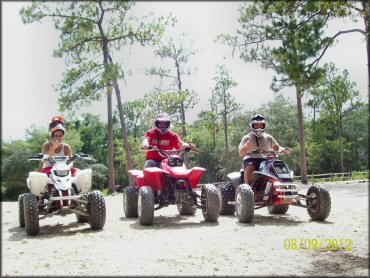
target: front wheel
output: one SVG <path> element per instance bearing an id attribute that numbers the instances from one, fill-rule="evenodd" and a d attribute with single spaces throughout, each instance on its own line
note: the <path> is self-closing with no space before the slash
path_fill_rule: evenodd
<path id="1" fill-rule="evenodd" d="M 306 202 L 308 207 L 307 210 L 312 220 L 316 220 L 321 221 L 325 220 L 328 216 L 330 212 L 331 208 L 331 199 L 329 193 L 325 187 L 320 185 L 314 185 L 310 186 L 307 192 L 307 198 Z"/>
<path id="2" fill-rule="evenodd" d="M 88 205 L 88 213 L 89 215 L 88 220 L 91 227 L 93 229 L 97 230 L 102 229 L 105 224 L 106 218 L 106 209 L 104 196 L 102 195 L 101 191 L 97 190 L 93 190 L 93 191 L 87 193 Z"/>
<path id="3" fill-rule="evenodd" d="M 201 192 L 201 201 L 202 211 L 204 218 L 206 222 L 216 222 L 219 216 L 220 210 L 220 203 L 218 190 L 216 186 L 212 184 L 206 184 L 202 187 Z"/>
<path id="4" fill-rule="evenodd" d="M 237 187 L 236 191 L 235 200 L 236 214 L 238 219 L 240 223 L 250 223 L 252 220 L 254 216 L 254 195 L 253 191 L 249 185 L 245 184 L 242 184 Z"/>
<path id="5" fill-rule="evenodd" d="M 35 235 L 39 234 L 40 227 L 39 226 L 38 205 L 37 199 L 36 196 L 30 193 L 24 194 L 23 199 L 25 227 L 27 235 Z"/>
<path id="6" fill-rule="evenodd" d="M 133 218 L 138 217 L 138 188 L 133 186 L 128 186 L 124 188 L 123 199 L 123 205 L 125 216 L 128 218 Z"/>
<path id="7" fill-rule="evenodd" d="M 138 213 L 139 223 L 142 225 L 150 225 L 153 223 L 154 217 L 154 194 L 152 188 L 149 186 L 143 186 L 139 189 L 138 196 Z"/>

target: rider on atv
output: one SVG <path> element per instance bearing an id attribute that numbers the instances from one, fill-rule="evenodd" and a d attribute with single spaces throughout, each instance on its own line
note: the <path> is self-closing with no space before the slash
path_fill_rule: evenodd
<path id="1" fill-rule="evenodd" d="M 142 149 L 147 150 L 154 147 L 158 149 L 165 150 L 181 149 L 182 147 L 189 148 L 195 150 L 195 146 L 191 143 L 189 144 L 182 141 L 177 133 L 170 131 L 170 126 L 171 122 L 167 113 L 159 113 L 155 118 L 155 127 L 147 131 L 142 142 Z M 166 158 L 157 151 L 150 151 L 146 153 L 146 160 L 144 168 L 153 167 L 160 167 L 161 161 Z"/>
<path id="2" fill-rule="evenodd" d="M 253 171 L 258 170 L 260 164 L 265 158 L 261 153 L 255 154 L 250 152 L 259 149 L 266 152 L 271 151 L 281 151 L 285 153 L 289 154 L 291 149 L 287 148 L 281 147 L 274 138 L 269 134 L 265 132 L 266 126 L 266 121 L 265 117 L 259 114 L 255 114 L 250 120 L 250 127 L 252 132 L 244 136 L 241 141 L 239 145 L 239 155 L 244 157 L 243 163 L 244 175 L 244 180 L 247 184 L 251 185 L 251 175 Z"/>
<path id="3" fill-rule="evenodd" d="M 54 116 L 49 124 L 49 130 L 51 138 L 51 141 L 44 143 L 42 147 L 42 154 L 50 156 L 67 156 L 72 157 L 72 152 L 71 147 L 67 144 L 62 142 L 66 133 L 66 130 L 64 126 L 64 118 L 61 116 Z M 51 163 L 48 161 L 44 161 L 42 167 L 41 172 L 45 173 L 49 175 L 52 167 Z M 71 171 L 72 176 L 76 176 L 75 175 L 77 168 L 72 167 Z"/>

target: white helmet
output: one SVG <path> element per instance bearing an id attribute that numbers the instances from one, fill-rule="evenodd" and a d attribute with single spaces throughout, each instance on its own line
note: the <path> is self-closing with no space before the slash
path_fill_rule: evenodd
<path id="1" fill-rule="evenodd" d="M 163 134 L 167 133 L 167 132 L 170 128 L 170 122 L 171 124 L 169 117 L 167 113 L 159 113 L 155 118 L 155 125 L 158 130 Z"/>
<path id="2" fill-rule="evenodd" d="M 57 125 L 49 130 L 50 132 L 51 137 L 53 137 L 54 132 L 57 131 L 62 131 L 64 136 L 66 133 L 66 131 L 63 125 L 61 124 L 57 124 Z"/>
<path id="3" fill-rule="evenodd" d="M 260 114 L 255 114 L 250 120 L 250 128 L 251 128 L 253 133 L 258 137 L 262 137 L 266 127 L 266 121 L 265 117 Z M 263 127 L 258 128 L 255 126 L 258 122 L 259 123 L 263 124 Z"/>

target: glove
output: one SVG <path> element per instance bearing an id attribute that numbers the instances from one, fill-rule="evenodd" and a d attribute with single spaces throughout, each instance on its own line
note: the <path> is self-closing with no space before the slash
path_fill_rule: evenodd
<path id="1" fill-rule="evenodd" d="M 154 151 L 158 150 L 158 147 L 156 146 L 151 146 L 151 145 L 147 148 L 150 150 Z"/>

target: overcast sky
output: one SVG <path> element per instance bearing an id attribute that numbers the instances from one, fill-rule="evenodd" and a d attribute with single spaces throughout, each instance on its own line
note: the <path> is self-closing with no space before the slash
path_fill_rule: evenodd
<path id="1" fill-rule="evenodd" d="M 52 52 L 57 47 L 59 34 L 54 30 L 50 20 L 23 26 L 18 10 L 31 2 L 2 2 L 2 25 L 2 82 L 1 86 L 2 102 L 2 140 L 6 141 L 24 138 L 25 130 L 33 124 L 46 127 L 53 116 L 61 114 L 58 109 L 58 94 L 53 90 L 52 85 L 58 83 L 66 67 L 63 59 L 52 58 Z M 274 74 L 272 70 L 263 70 L 255 64 L 244 63 L 237 57 L 231 57 L 231 47 L 213 43 L 216 36 L 221 33 L 234 33 L 238 25 L 237 20 L 239 16 L 237 9 L 241 2 L 182 2 L 137 2 L 134 7 L 135 15 L 147 14 L 151 11 L 158 15 L 166 15 L 170 12 L 178 18 L 175 28 L 168 29 L 168 35 L 174 35 L 185 32 L 195 41 L 194 47 L 201 49 L 189 62 L 198 68 L 196 74 L 184 80 L 184 87 L 197 91 L 200 100 L 194 109 L 186 114 L 189 121 L 194 120 L 200 111 L 209 108 L 207 102 L 211 95 L 211 89 L 214 85 L 213 80 L 216 64 L 225 64 L 233 79 L 238 82 L 238 86 L 230 91 L 246 109 L 254 109 L 274 98 L 274 92 L 269 88 Z M 341 71 L 347 68 L 351 79 L 357 83 L 357 88 L 366 99 L 367 95 L 367 63 L 365 42 L 363 36 L 358 33 L 342 35 L 337 44 L 328 50 L 322 62 L 334 62 Z M 143 97 L 148 92 L 158 83 L 158 79 L 144 75 L 140 70 L 161 61 L 154 59 L 153 49 L 137 46 L 125 48 L 132 54 L 125 60 L 126 69 L 132 70 L 132 76 L 128 77 L 125 84 L 120 84 L 124 102 Z M 106 121 L 106 102 L 104 98 L 100 103 L 96 103 L 90 107 L 81 109 L 78 113 L 89 112 L 101 115 L 101 120 Z M 357 23 L 346 21 L 338 21 L 327 31 L 332 34 L 340 28 L 344 30 L 356 27 L 364 29 L 362 20 Z M 293 87 L 282 90 L 295 103 Z M 114 106 L 116 108 L 116 102 L 114 97 Z"/>

